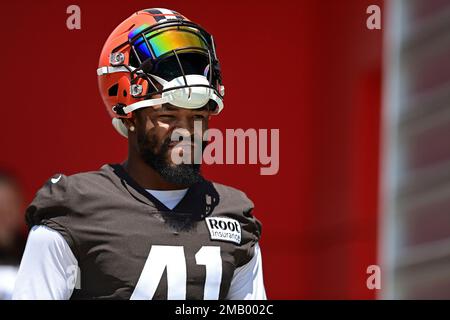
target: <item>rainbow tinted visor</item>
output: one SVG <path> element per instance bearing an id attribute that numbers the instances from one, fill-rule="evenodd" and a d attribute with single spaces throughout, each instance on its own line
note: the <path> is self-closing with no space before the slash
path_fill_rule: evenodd
<path id="1" fill-rule="evenodd" d="M 158 30 L 153 30 L 147 25 L 145 24 L 129 33 L 129 41 L 140 63 L 141 63 L 148 59 L 156 60 L 168 55 L 169 55 L 175 51 L 200 51 L 206 53 L 208 52 L 208 46 L 207 41 L 200 31 L 198 29 L 188 26 L 169 26 Z"/>

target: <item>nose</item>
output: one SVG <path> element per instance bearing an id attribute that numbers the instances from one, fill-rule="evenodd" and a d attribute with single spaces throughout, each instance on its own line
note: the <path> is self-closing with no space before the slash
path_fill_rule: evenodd
<path id="1" fill-rule="evenodd" d="M 194 128 L 194 119 L 187 114 L 183 112 L 179 112 L 178 116 L 177 114 L 176 128 L 183 129 L 184 129 L 192 133 Z"/>
<path id="2" fill-rule="evenodd" d="M 196 120 L 196 119 L 192 111 L 187 109 L 183 109 L 183 110 L 178 111 L 176 116 L 176 120 L 174 124 L 174 129 L 183 129 L 187 130 L 190 134 L 192 134 L 197 130 L 202 130 L 202 125 L 203 125 L 201 120 Z"/>
<path id="3" fill-rule="evenodd" d="M 173 124 L 172 131 L 172 135 L 175 131 L 176 136 L 183 136 L 183 138 L 189 138 L 194 135 L 194 139 L 202 139 L 203 135 L 203 122 L 200 120 L 196 120 L 191 110 L 184 110 L 177 113 L 176 120 Z"/>

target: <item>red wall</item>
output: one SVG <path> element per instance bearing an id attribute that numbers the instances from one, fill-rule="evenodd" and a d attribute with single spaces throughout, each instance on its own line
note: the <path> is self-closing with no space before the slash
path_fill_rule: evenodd
<path id="1" fill-rule="evenodd" d="M 219 128 L 280 128 L 280 172 L 274 176 L 261 176 L 257 165 L 219 165 L 206 167 L 204 171 L 207 177 L 243 189 L 256 203 L 255 213 L 263 223 L 263 254 L 267 293 L 270 298 L 283 299 L 373 298 L 375 293 L 366 288 L 366 267 L 376 262 L 376 231 L 379 115 L 380 105 L 381 31 L 370 31 L 365 26 L 367 5 L 380 4 L 381 0 L 311 1 L 205 1 L 112 1 L 76 1 L 81 8 L 82 30 L 71 31 L 66 28 L 66 9 L 72 1 L 14 1 L 3 3 L 0 13 L 0 31 L 3 41 L 0 57 L 2 61 L 2 134 L 0 138 L 0 164 L 16 171 L 24 186 L 27 202 L 49 176 L 58 172 L 69 174 L 86 170 L 94 170 L 104 163 L 122 161 L 126 155 L 126 140 L 115 133 L 97 91 L 96 72 L 98 58 L 103 42 L 118 23 L 136 10 L 151 7 L 166 7 L 179 11 L 214 34 L 222 66 L 226 90 L 225 110 L 210 125 Z"/>

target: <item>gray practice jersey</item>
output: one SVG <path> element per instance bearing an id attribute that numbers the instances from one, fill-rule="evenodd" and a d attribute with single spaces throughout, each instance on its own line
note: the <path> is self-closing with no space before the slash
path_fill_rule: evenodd
<path id="1" fill-rule="evenodd" d="M 69 246 L 78 263 L 79 272 L 77 285 L 73 291 L 71 299 L 126 299 L 141 298 L 166 299 L 170 297 L 192 299 L 226 299 L 235 270 L 244 266 L 252 259 L 261 233 L 261 223 L 252 215 L 253 203 L 239 190 L 203 179 L 190 187 L 181 201 L 171 210 L 135 182 L 119 164 L 102 166 L 98 171 L 81 173 L 70 176 L 58 175 L 48 181 L 39 191 L 27 209 L 26 216 L 28 226 L 43 225 L 60 233 Z"/>

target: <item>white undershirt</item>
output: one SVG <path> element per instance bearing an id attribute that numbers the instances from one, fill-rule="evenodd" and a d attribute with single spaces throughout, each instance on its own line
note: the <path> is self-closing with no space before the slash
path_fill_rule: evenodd
<path id="1" fill-rule="evenodd" d="M 74 270 L 78 270 L 78 262 L 66 241 L 59 232 L 45 226 L 39 225 L 32 228 L 29 234 L 17 277 L 12 298 L 16 300 L 66 300 L 71 297 L 74 285 Z M 259 245 L 256 243 L 254 257 L 245 265 L 236 269 L 226 299 L 233 300 L 266 300 L 266 295 L 263 281 L 262 260 Z M 167 207 L 172 210 L 186 194 L 187 189 L 166 191 L 156 190 L 147 190 Z"/>
<path id="2" fill-rule="evenodd" d="M 69 246 L 60 233 L 43 225 L 37 225 L 32 228 L 29 234 L 17 276 L 12 299 L 27 300 L 68 300 L 72 294 L 73 289 L 70 283 L 72 270 L 79 265 Z"/>
<path id="3" fill-rule="evenodd" d="M 184 189 L 176 190 L 160 190 L 146 189 L 146 191 L 153 195 L 156 198 L 161 202 L 168 208 L 172 210 L 181 200 L 184 197 L 188 190 L 188 188 Z"/>
<path id="4" fill-rule="evenodd" d="M 17 276 L 18 268 L 17 266 L 2 266 L 4 265 L 0 266 L 0 300 L 9 300 L 11 299 L 14 287 L 15 280 Z"/>

